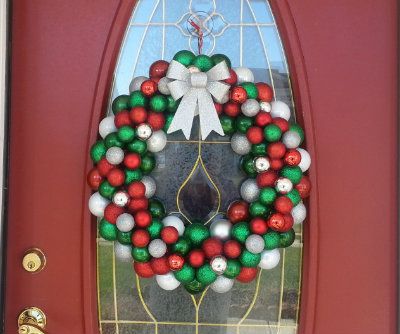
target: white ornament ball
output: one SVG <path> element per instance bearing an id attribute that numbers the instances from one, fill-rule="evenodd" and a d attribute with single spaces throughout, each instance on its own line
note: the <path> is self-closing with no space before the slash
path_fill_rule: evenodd
<path id="1" fill-rule="evenodd" d="M 264 240 L 261 236 L 256 234 L 253 234 L 248 237 L 247 238 L 245 242 L 246 249 L 250 252 L 254 254 L 258 254 L 262 252 L 264 249 L 265 244 Z"/>
<path id="2" fill-rule="evenodd" d="M 137 135 L 140 139 L 145 140 L 149 139 L 151 136 L 153 132 L 150 126 L 151 125 L 146 124 L 142 124 L 137 127 Z"/>
<path id="3" fill-rule="evenodd" d="M 128 213 L 123 213 L 117 217 L 116 224 L 117 227 L 119 231 L 124 232 L 130 232 L 133 228 L 135 224 L 135 223 L 134 219 L 132 215 Z"/>
<path id="4" fill-rule="evenodd" d="M 311 164 L 311 158 L 309 153 L 305 150 L 301 148 L 297 148 L 297 150 L 300 154 L 301 156 L 301 160 L 298 166 L 299 166 L 302 171 L 303 172 L 307 171 L 309 168 Z"/>
<path id="5" fill-rule="evenodd" d="M 163 150 L 166 145 L 167 141 L 167 137 L 164 131 L 160 130 L 159 131 L 155 131 L 147 141 L 147 149 L 151 152 L 159 152 Z"/>
<path id="6" fill-rule="evenodd" d="M 232 224 L 229 220 L 225 219 L 218 219 L 220 220 L 215 220 L 210 226 L 210 233 L 212 237 L 216 237 L 220 239 L 221 240 L 227 240 L 230 236 L 232 225 Z"/>
<path id="7" fill-rule="evenodd" d="M 291 215 L 292 215 L 294 222 L 294 224 L 298 224 L 302 223 L 305 219 L 307 215 L 307 210 L 305 206 L 305 205 L 301 202 L 295 206 L 291 211 Z"/>
<path id="8" fill-rule="evenodd" d="M 218 293 L 225 293 L 231 290 L 234 284 L 234 280 L 232 279 L 230 279 L 224 276 L 219 276 L 210 286 L 210 288 L 214 291 Z"/>
<path id="9" fill-rule="evenodd" d="M 243 182 L 240 188 L 240 194 L 243 200 L 247 202 L 251 203 L 257 200 L 259 196 L 260 190 L 255 179 L 253 179 L 249 178 Z"/>
<path id="10" fill-rule="evenodd" d="M 219 103 L 224 104 L 228 102 L 230 99 L 230 95 L 228 91 L 220 100 L 219 102 L 218 100 Z"/>
<path id="11" fill-rule="evenodd" d="M 260 173 L 266 171 L 270 168 L 270 163 L 268 158 L 266 157 L 258 157 L 254 159 L 254 166 L 257 172 Z"/>
<path id="12" fill-rule="evenodd" d="M 123 207 L 127 204 L 129 200 L 129 196 L 126 191 L 119 191 L 115 193 L 112 200 L 114 204 L 118 206 Z"/>
<path id="13" fill-rule="evenodd" d="M 254 82 L 254 75 L 250 69 L 245 67 L 239 67 L 235 69 L 234 70 L 237 76 L 238 80 L 237 79 L 238 84 L 245 82 Z"/>
<path id="14" fill-rule="evenodd" d="M 267 112 L 270 113 L 272 109 L 272 107 L 270 103 L 265 101 L 261 101 L 263 102 L 260 102 L 260 107 L 261 111 Z"/>
<path id="15" fill-rule="evenodd" d="M 99 125 L 99 133 L 102 138 L 104 138 L 109 134 L 115 132 L 117 132 L 118 129 L 116 127 L 114 121 L 115 117 L 113 116 L 108 116 L 101 121 Z"/>
<path id="16" fill-rule="evenodd" d="M 124 245 L 118 242 L 115 242 L 114 245 L 114 249 L 115 257 L 119 260 L 124 262 L 128 262 L 132 261 L 131 249 L 132 249 L 130 245 Z"/>
<path id="17" fill-rule="evenodd" d="M 278 117 L 283 118 L 286 120 L 289 120 L 291 115 L 290 109 L 288 105 L 285 103 L 281 101 L 273 101 L 271 104 L 271 116 L 274 118 Z"/>
<path id="18" fill-rule="evenodd" d="M 223 256 L 216 256 L 210 261 L 210 265 L 213 271 L 218 275 L 222 275 L 225 271 L 227 267 L 227 259 Z"/>
<path id="19" fill-rule="evenodd" d="M 280 177 L 276 182 L 275 187 L 277 191 L 278 192 L 282 194 L 286 194 L 290 192 L 293 188 L 293 184 L 292 183 L 288 178 Z"/>
<path id="20" fill-rule="evenodd" d="M 172 80 L 166 77 L 162 77 L 158 82 L 158 91 L 162 94 L 166 95 L 170 95 L 171 94 L 169 89 L 168 87 L 168 83 L 172 82 L 170 81 Z"/>
<path id="21" fill-rule="evenodd" d="M 172 226 L 176 228 L 177 230 L 179 235 L 182 236 L 185 230 L 185 227 L 183 221 L 178 217 L 173 215 L 169 215 L 162 220 L 163 225 L 166 226 Z"/>
<path id="22" fill-rule="evenodd" d="M 129 91 L 130 93 L 134 91 L 140 90 L 141 86 L 144 81 L 148 80 L 148 78 L 144 76 L 141 76 L 133 78 L 129 86 Z"/>
<path id="23" fill-rule="evenodd" d="M 178 285 L 182 284 L 177 280 L 173 274 L 173 273 L 170 272 L 164 275 L 156 275 L 156 281 L 160 288 L 161 288 L 164 290 L 170 291 L 174 290 L 180 286 Z"/>
<path id="24" fill-rule="evenodd" d="M 280 253 L 278 249 L 273 249 L 275 250 L 266 250 L 261 253 L 261 260 L 258 266 L 263 269 L 272 269 L 276 267 L 279 264 L 280 260 Z"/>
<path id="25" fill-rule="evenodd" d="M 283 134 L 282 139 L 283 144 L 289 149 L 293 149 L 297 148 L 300 144 L 301 143 L 301 139 L 300 135 L 297 132 L 290 130 Z"/>
<path id="26" fill-rule="evenodd" d="M 249 153 L 251 149 L 251 144 L 248 140 L 245 134 L 239 133 L 235 133 L 231 138 L 231 144 L 232 150 L 236 153 L 240 155 L 245 155 Z"/>
<path id="27" fill-rule="evenodd" d="M 90 211 L 94 216 L 99 217 L 103 217 L 104 215 L 104 211 L 106 207 L 110 202 L 105 198 L 98 192 L 95 193 L 90 196 L 89 200 L 88 205 Z"/>
<path id="28" fill-rule="evenodd" d="M 143 176 L 142 180 L 141 181 L 145 186 L 145 197 L 149 198 L 153 197 L 156 191 L 156 183 L 154 179 L 152 177 L 148 176 Z"/>
<path id="29" fill-rule="evenodd" d="M 260 110 L 260 105 L 258 101 L 254 99 L 247 99 L 241 106 L 241 110 L 244 115 L 249 117 L 253 117 L 257 115 Z"/>
<path id="30" fill-rule="evenodd" d="M 154 239 L 149 243 L 148 250 L 151 256 L 158 258 L 162 257 L 166 253 L 167 249 L 166 243 L 163 240 L 159 239 Z"/>
<path id="31" fill-rule="evenodd" d="M 124 157 L 124 152 L 121 148 L 117 147 L 111 147 L 107 150 L 106 155 L 106 159 L 110 164 L 117 165 L 121 163 L 123 161 Z"/>

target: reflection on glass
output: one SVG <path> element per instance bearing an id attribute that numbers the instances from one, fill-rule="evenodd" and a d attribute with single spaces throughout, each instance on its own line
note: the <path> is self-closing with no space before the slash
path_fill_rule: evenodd
<path id="1" fill-rule="evenodd" d="M 259 277 L 250 284 L 235 283 L 234 288 L 226 294 L 218 295 L 210 289 L 200 295 L 192 296 L 181 287 L 173 292 L 167 292 L 159 288 L 154 279 L 138 279 L 130 265 L 113 260 L 113 243 L 98 239 L 98 276 L 99 318 L 103 334 L 139 333 L 172 334 L 215 334 L 293 334 L 297 332 L 301 271 L 302 247 L 302 227 L 296 226 L 296 241 L 292 247 L 281 251 L 281 264 L 273 270 L 260 272 Z M 256 81 L 264 81 L 272 85 L 277 99 L 285 101 L 291 106 L 294 118 L 293 100 L 285 54 L 271 10 L 266 0 L 139 0 L 131 19 L 124 38 L 116 68 L 110 96 L 110 102 L 118 95 L 127 93 L 132 77 L 146 75 L 150 64 L 157 59 L 170 60 L 177 51 L 190 48 L 195 51 L 198 43 L 187 31 L 186 18 L 198 10 L 209 14 L 213 21 L 213 29 L 204 42 L 204 54 L 224 53 L 231 59 L 234 67 L 247 66 L 254 72 Z M 239 197 L 239 187 L 245 176 L 239 169 L 239 157 L 230 150 L 229 139 L 215 134 L 208 137 L 206 142 L 199 142 L 198 125 L 195 121 L 190 142 L 185 140 L 180 132 L 168 136 L 169 142 L 165 150 L 157 155 L 157 167 L 153 175 L 157 182 L 157 196 L 166 203 L 167 212 L 179 212 L 188 224 L 194 220 L 208 221 L 215 215 L 226 211 L 228 204 Z"/>

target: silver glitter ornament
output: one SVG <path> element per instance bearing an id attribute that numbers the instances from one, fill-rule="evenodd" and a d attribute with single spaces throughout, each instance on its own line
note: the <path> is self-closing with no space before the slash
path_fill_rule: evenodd
<path id="1" fill-rule="evenodd" d="M 289 149 L 293 149 L 297 148 L 300 144 L 301 142 L 301 138 L 299 134 L 297 132 L 289 130 L 283 134 L 282 139 L 283 144 Z"/>
<path id="2" fill-rule="evenodd" d="M 123 161 L 124 157 L 124 152 L 121 148 L 117 147 L 111 147 L 107 150 L 106 155 L 106 159 L 110 164 L 117 165 L 121 163 Z"/>
<path id="3" fill-rule="evenodd" d="M 280 260 L 280 253 L 278 249 L 273 249 L 275 250 L 266 250 L 261 253 L 261 260 L 258 266 L 263 269 L 269 270 L 274 268 L 279 264 Z"/>
<path id="4" fill-rule="evenodd" d="M 142 180 L 141 181 L 145 186 L 145 196 L 146 198 L 150 198 L 153 197 L 156 191 L 156 183 L 154 179 L 152 177 L 148 176 L 143 176 Z"/>
<path id="5" fill-rule="evenodd" d="M 156 281 L 160 288 L 161 288 L 164 290 L 170 291 L 174 290 L 180 286 L 178 285 L 182 284 L 177 280 L 173 274 L 173 273 L 170 272 L 164 275 L 156 275 Z"/>
<path id="6" fill-rule="evenodd" d="M 144 123 L 144 124 L 139 125 L 137 128 L 137 135 L 140 139 L 145 140 L 149 139 L 151 136 L 153 132 L 150 126 L 150 125 Z"/>
<path id="7" fill-rule="evenodd" d="M 116 225 L 119 231 L 124 232 L 130 232 L 133 228 L 135 224 L 135 223 L 134 219 L 132 215 L 128 213 L 124 213 L 120 215 L 119 215 L 116 221 Z"/>
<path id="8" fill-rule="evenodd" d="M 172 80 L 166 77 L 164 77 L 160 79 L 158 83 L 158 91 L 162 94 L 166 95 L 170 95 L 170 91 L 168 87 L 168 83 L 172 82 L 170 81 Z"/>
<path id="9" fill-rule="evenodd" d="M 115 117 L 113 115 L 111 116 L 106 117 L 100 122 L 99 127 L 99 133 L 102 138 L 104 138 L 109 134 L 115 132 L 117 132 L 118 129 L 116 128 L 114 120 L 115 120 Z"/>
<path id="10" fill-rule="evenodd" d="M 237 83 L 239 84 L 245 82 L 254 82 L 254 75 L 250 69 L 246 67 L 237 67 L 239 68 L 235 68 L 234 70 L 237 76 Z"/>
<path id="11" fill-rule="evenodd" d="M 281 177 L 279 178 L 278 178 L 275 184 L 275 188 L 277 191 L 278 192 L 282 194 L 286 194 L 290 192 L 293 188 L 293 184 L 292 183 L 288 178 Z"/>
<path id="12" fill-rule="evenodd" d="M 210 286 L 210 288 L 214 291 L 218 293 L 225 293 L 231 290 L 234 284 L 234 280 L 232 279 L 230 279 L 224 276 L 219 276 Z"/>
<path id="13" fill-rule="evenodd" d="M 270 166 L 270 163 L 268 158 L 266 157 L 258 157 L 253 160 L 254 166 L 257 172 L 260 173 L 268 170 Z"/>
<path id="14" fill-rule="evenodd" d="M 140 90 L 141 86 L 141 85 L 144 81 L 148 80 L 148 78 L 144 76 L 141 76 L 133 78 L 129 86 L 129 90 L 130 94 L 131 92 Z"/>
<path id="15" fill-rule="evenodd" d="M 261 102 L 260 103 L 260 108 L 262 111 L 270 113 L 272 109 L 271 104 L 268 102 L 263 101 Z"/>
<path id="16" fill-rule="evenodd" d="M 156 258 L 160 258 L 161 257 L 166 253 L 167 249 L 167 247 L 164 241 L 160 239 L 154 239 L 149 243 L 148 250 L 151 256 Z"/>
<path id="17" fill-rule="evenodd" d="M 225 271 L 227 267 L 227 261 L 225 257 L 223 256 L 215 256 L 210 262 L 211 267 L 214 272 L 218 275 L 222 275 Z"/>
<path id="18" fill-rule="evenodd" d="M 245 134 L 240 133 L 236 133 L 232 135 L 231 140 L 231 144 L 232 150 L 236 153 L 240 155 L 245 155 L 249 153 L 251 149 L 251 144 L 248 140 Z"/>
<path id="19" fill-rule="evenodd" d="M 104 216 L 104 211 L 106 207 L 110 202 L 110 201 L 103 197 L 99 192 L 96 192 L 90 196 L 88 204 L 89 209 L 91 213 L 95 216 L 100 218 Z"/>
<path id="20" fill-rule="evenodd" d="M 167 142 L 167 137 L 164 131 L 160 130 L 152 133 L 151 137 L 147 140 L 147 148 L 150 152 L 154 152 L 154 153 L 162 151 L 165 147 Z"/>
<path id="21" fill-rule="evenodd" d="M 298 153 L 299 152 L 301 156 L 301 160 L 299 164 L 298 165 L 302 171 L 303 172 L 307 171 L 309 168 L 311 164 L 311 158 L 309 153 L 305 150 L 301 148 L 297 148 Z"/>
<path id="22" fill-rule="evenodd" d="M 271 102 L 271 115 L 273 118 L 277 118 L 278 117 L 283 118 L 288 121 L 290 118 L 290 114 L 291 114 L 289 106 L 285 103 L 281 101 L 275 101 Z"/>
<path id="23" fill-rule="evenodd" d="M 249 117 L 253 117 L 257 115 L 260 110 L 260 105 L 258 101 L 254 99 L 247 99 L 241 106 L 241 110 L 244 115 Z"/>
<path id="24" fill-rule="evenodd" d="M 124 245 L 116 241 L 115 243 L 114 241 L 114 249 L 115 257 L 119 260 L 125 262 L 130 262 L 132 261 L 132 257 L 131 253 L 132 247 L 129 245 Z"/>
<path id="25" fill-rule="evenodd" d="M 246 179 L 242 184 L 240 188 L 240 194 L 243 200 L 247 202 L 251 203 L 257 200 L 259 196 L 260 190 L 255 179 Z"/>
<path id="26" fill-rule="evenodd" d="M 261 236 L 256 234 L 253 234 L 248 237 L 247 238 L 245 242 L 246 249 L 250 252 L 254 254 L 258 254 L 262 252 L 264 250 L 264 246 L 265 246 L 264 240 Z"/>
<path id="27" fill-rule="evenodd" d="M 112 199 L 113 203 L 118 206 L 123 207 L 128 204 L 129 199 L 129 195 L 124 191 L 119 191 L 115 193 Z"/>
<path id="28" fill-rule="evenodd" d="M 294 224 L 298 224 L 302 223 L 305 219 L 307 214 L 307 210 L 305 206 L 301 201 L 300 203 L 295 206 L 291 211 L 291 214 L 293 218 L 294 222 Z"/>
<path id="29" fill-rule="evenodd" d="M 231 227 L 232 229 L 232 224 L 229 220 L 225 219 L 218 219 L 213 222 L 210 226 L 210 233 L 212 237 L 216 237 L 221 240 L 226 240 L 230 237 Z"/>

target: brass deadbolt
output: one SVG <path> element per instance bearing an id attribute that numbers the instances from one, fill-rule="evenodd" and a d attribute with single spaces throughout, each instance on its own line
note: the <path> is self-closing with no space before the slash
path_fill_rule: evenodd
<path id="1" fill-rule="evenodd" d="M 46 317 L 43 311 L 36 307 L 30 307 L 23 310 L 20 314 L 18 318 L 18 334 L 38 334 L 45 333 L 41 330 L 44 329 L 46 325 Z"/>
<path id="2" fill-rule="evenodd" d="M 44 254 L 40 249 L 36 248 L 31 248 L 26 251 L 22 261 L 22 265 L 23 267 L 27 272 L 34 273 L 40 272 L 45 266 L 46 264 L 46 259 Z"/>

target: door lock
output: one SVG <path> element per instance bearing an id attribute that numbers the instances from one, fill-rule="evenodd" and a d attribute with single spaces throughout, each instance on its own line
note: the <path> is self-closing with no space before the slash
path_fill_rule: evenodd
<path id="1" fill-rule="evenodd" d="M 44 330 L 46 325 L 46 316 L 42 310 L 36 307 L 30 307 L 23 310 L 20 314 L 18 318 L 18 334 L 45 334 Z"/>

